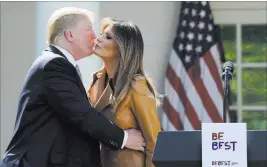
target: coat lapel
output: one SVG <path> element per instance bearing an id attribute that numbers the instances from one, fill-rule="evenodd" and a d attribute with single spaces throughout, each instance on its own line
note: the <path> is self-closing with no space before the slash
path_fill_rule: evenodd
<path id="1" fill-rule="evenodd" d="M 95 106 L 95 108 L 101 111 L 109 105 L 111 104 L 111 100 L 110 99 L 112 95 L 112 90 L 109 84 L 108 84 L 104 90 L 102 94 L 97 102 Z"/>
<path id="2" fill-rule="evenodd" d="M 94 79 L 92 84 L 90 88 L 89 87 L 88 95 L 90 99 L 90 101 L 93 107 L 94 107 L 98 110 L 101 111 L 109 105 L 111 104 L 111 97 L 113 93 L 112 89 L 109 83 L 108 83 L 106 87 L 104 87 L 105 85 L 105 81 L 106 71 L 104 70 L 102 70 L 94 74 Z"/>

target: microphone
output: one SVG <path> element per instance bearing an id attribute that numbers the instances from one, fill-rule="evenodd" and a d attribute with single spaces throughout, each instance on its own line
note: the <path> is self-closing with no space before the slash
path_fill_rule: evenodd
<path id="1" fill-rule="evenodd" d="M 223 67 L 223 71 L 222 78 L 224 82 L 226 80 L 224 79 L 231 80 L 232 80 L 232 75 L 234 70 L 234 66 L 232 62 L 228 61 L 224 63 Z"/>
<path id="2" fill-rule="evenodd" d="M 227 101 L 227 97 L 229 86 L 229 81 L 232 80 L 233 70 L 234 72 L 234 66 L 232 62 L 229 61 L 225 62 L 223 66 L 223 70 L 222 77 L 224 85 L 224 92 L 223 109 L 223 120 L 225 124 L 227 120 L 226 119 L 226 109 Z"/>

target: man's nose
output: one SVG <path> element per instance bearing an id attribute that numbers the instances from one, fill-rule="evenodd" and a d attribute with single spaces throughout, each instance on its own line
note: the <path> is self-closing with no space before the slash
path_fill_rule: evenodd
<path id="1" fill-rule="evenodd" d="M 96 35 L 94 31 L 92 31 L 92 37 L 91 35 L 92 39 L 96 39 Z"/>

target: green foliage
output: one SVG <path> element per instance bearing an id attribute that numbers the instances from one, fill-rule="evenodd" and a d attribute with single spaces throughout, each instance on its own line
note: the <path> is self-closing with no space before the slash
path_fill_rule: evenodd
<path id="1" fill-rule="evenodd" d="M 266 43 L 259 43 L 243 42 L 242 47 L 242 61 L 244 62 L 253 63 L 266 62 L 267 58 L 267 48 Z"/>
<path id="2" fill-rule="evenodd" d="M 243 43 L 242 46 L 242 62 L 253 63 L 257 63 L 266 62 L 267 58 L 267 48 L 266 43 Z M 226 60 L 229 61 L 236 62 L 236 42 L 234 41 L 224 40 L 223 42 L 225 53 Z"/>
<path id="3" fill-rule="evenodd" d="M 236 53 L 236 45 L 235 41 L 224 40 L 223 42 L 225 55 L 226 60 L 229 61 L 236 62 L 236 56 L 237 58 Z"/>
<path id="4" fill-rule="evenodd" d="M 242 112 L 243 122 L 244 122 L 248 123 L 247 124 L 247 129 L 250 130 L 266 130 L 267 126 L 267 111 L 244 111 Z"/>
<path id="5" fill-rule="evenodd" d="M 267 83 L 266 68 L 253 69 L 251 68 L 245 68 L 242 72 L 242 90 L 243 104 L 246 105 L 256 105 L 267 106 Z"/>
<path id="6" fill-rule="evenodd" d="M 267 79 L 266 68 L 242 68 L 242 88 L 243 104 L 246 105 L 267 105 Z M 256 62 L 264 62 L 266 61 L 266 57 L 265 55 L 267 54 L 266 47 L 264 44 L 255 44 L 245 43 L 247 44 L 243 44 L 243 47 L 246 52 L 251 54 L 247 56 L 242 56 L 246 61 L 251 63 Z M 225 52 L 226 60 L 232 61 L 236 60 L 236 50 L 235 43 L 231 41 L 223 41 Z M 231 81 L 232 101 L 232 105 L 236 104 L 237 98 L 237 81 L 236 70 L 235 70 L 232 82 Z"/>
<path id="7" fill-rule="evenodd" d="M 263 106 L 267 106 L 267 68 L 242 68 L 242 99 L 243 105 L 248 106 L 259 105 Z M 267 46 L 266 41 L 263 40 L 255 42 L 255 40 L 249 41 L 249 39 L 244 39 L 242 45 L 242 63 L 261 63 L 266 62 L 267 58 Z M 248 129 L 252 130 L 261 129 L 267 129 L 267 111 L 242 111 L 243 122 L 247 122 Z M 236 42 L 233 37 L 228 35 L 224 39 L 223 43 L 226 60 L 229 61 L 236 62 Z M 232 105 L 237 105 L 237 80 L 236 69 L 231 83 L 231 87 Z M 230 29 L 229 32 L 228 34 L 231 34 Z"/>

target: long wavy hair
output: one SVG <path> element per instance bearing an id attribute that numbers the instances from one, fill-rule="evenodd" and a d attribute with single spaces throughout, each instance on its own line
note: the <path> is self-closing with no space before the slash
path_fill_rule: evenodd
<path id="1" fill-rule="evenodd" d="M 150 79 L 147 75 L 144 69 L 143 64 L 144 42 L 141 32 L 137 25 L 133 24 L 131 21 L 117 20 L 110 18 L 104 18 L 102 21 L 101 29 L 102 33 L 106 27 L 111 26 L 118 48 L 117 54 L 119 61 L 115 70 L 114 84 L 113 105 L 116 109 L 117 105 L 116 100 L 123 98 L 129 89 L 131 85 L 130 85 L 132 80 L 135 75 L 142 75 L 146 79 L 148 87 L 155 97 L 158 106 L 159 104 L 158 94 L 152 83 Z"/>

